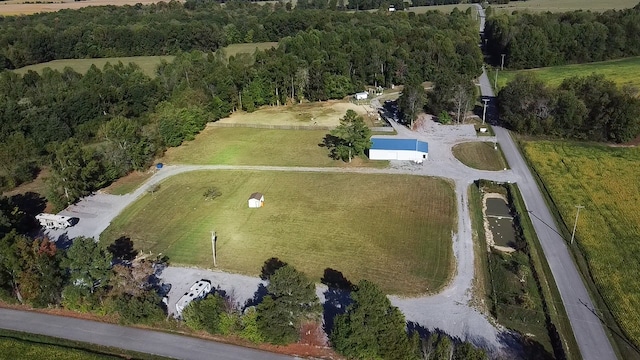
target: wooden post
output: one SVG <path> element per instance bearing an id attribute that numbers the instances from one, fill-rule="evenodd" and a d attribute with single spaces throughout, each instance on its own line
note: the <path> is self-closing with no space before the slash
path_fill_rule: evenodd
<path id="1" fill-rule="evenodd" d="M 217 267 L 216 258 L 216 240 L 217 238 L 216 233 L 215 231 L 211 231 L 212 251 L 213 257 L 213 261 L 214 267 Z"/>

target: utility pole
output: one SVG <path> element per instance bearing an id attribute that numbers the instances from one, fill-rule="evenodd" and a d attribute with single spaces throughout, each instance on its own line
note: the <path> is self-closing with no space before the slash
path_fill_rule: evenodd
<path id="1" fill-rule="evenodd" d="M 505 69 L 504 68 L 504 61 L 506 54 L 501 54 L 501 70 Z"/>
<path id="2" fill-rule="evenodd" d="M 212 250 L 213 257 L 213 261 L 214 267 L 217 267 L 216 258 L 216 242 L 217 238 L 216 233 L 215 231 L 211 231 Z"/>
<path id="3" fill-rule="evenodd" d="M 579 213 L 582 208 L 584 208 L 584 206 L 578 205 L 576 205 L 577 211 L 573 229 L 571 240 L 571 244 L 573 244 L 576 230 Z"/>
<path id="4" fill-rule="evenodd" d="M 487 104 L 489 100 L 490 99 L 482 99 L 482 101 L 484 102 L 483 111 L 482 122 L 483 126 L 485 124 L 485 120 Z"/>

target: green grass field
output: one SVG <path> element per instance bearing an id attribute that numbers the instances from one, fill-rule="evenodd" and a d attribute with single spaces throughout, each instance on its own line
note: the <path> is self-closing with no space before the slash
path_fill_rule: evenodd
<path id="1" fill-rule="evenodd" d="M 92 65 L 96 65 L 101 70 L 107 62 L 114 64 L 121 62 L 124 64 L 133 63 L 137 64 L 148 76 L 155 77 L 158 65 L 164 60 L 170 63 L 176 56 L 136 56 L 134 57 L 118 57 L 102 58 L 80 59 L 70 59 L 56 60 L 48 62 L 26 66 L 19 69 L 14 70 L 16 73 L 23 74 L 30 70 L 38 72 L 42 72 L 44 68 L 48 67 L 54 70 L 63 71 L 65 67 L 72 67 L 76 72 L 85 74 Z M 240 53 L 254 53 L 256 48 L 262 50 L 277 46 L 276 42 L 233 44 L 228 46 L 223 49 L 227 57 L 235 56 Z"/>
<path id="2" fill-rule="evenodd" d="M 508 167 L 501 150 L 500 147 L 496 150 L 493 142 L 468 142 L 464 143 L 458 144 L 452 148 L 453 155 L 462 163 L 469 167 L 481 170 L 497 171 L 502 170 Z"/>
<path id="3" fill-rule="evenodd" d="M 174 176 L 163 182 L 157 192 L 145 195 L 116 218 L 101 236 L 101 241 L 110 242 L 122 236 L 130 237 L 138 249 L 168 255 L 170 263 L 212 268 L 210 231 L 215 230 L 218 236 L 218 269 L 252 275 L 259 274 L 263 262 L 272 256 L 289 263 L 318 281 L 327 267 L 342 271 L 349 280 L 356 282 L 364 277 L 377 283 L 388 293 L 411 295 L 437 291 L 446 284 L 453 270 L 451 235 L 455 225 L 455 198 L 452 185 L 441 179 L 406 175 L 225 171 L 200 171 Z M 257 190 L 265 195 L 265 207 L 258 209 L 248 209 L 247 202 L 249 195 Z M 222 194 L 214 200 L 205 200 L 204 191 L 215 186 Z"/>
<path id="4" fill-rule="evenodd" d="M 578 10 L 582 10 L 596 12 L 603 12 L 612 9 L 621 9 L 632 8 L 639 3 L 637 0 L 528 0 L 526 1 L 511 1 L 507 4 L 501 5 L 491 5 L 491 8 L 499 12 L 527 11 L 532 12 L 565 12 Z"/>
<path id="5" fill-rule="evenodd" d="M 199 134 L 193 141 L 187 142 L 179 147 L 169 149 L 160 161 L 169 164 L 214 164 L 247 165 L 298 166 L 354 166 L 387 167 L 388 161 L 371 161 L 364 159 L 356 159 L 350 164 L 328 158 L 329 151 L 320 145 L 328 131 L 324 130 L 272 130 L 249 128 L 222 128 L 208 127 Z"/>
<path id="6" fill-rule="evenodd" d="M 137 359 L 164 359 L 160 357 L 121 350 L 90 344 L 38 335 L 0 329 L 0 359 L 5 360 L 18 360 L 22 359 L 37 360 L 49 360 L 53 359 L 78 360 Z"/>
<path id="7" fill-rule="evenodd" d="M 519 73 L 531 72 L 547 84 L 554 87 L 559 85 L 566 78 L 574 76 L 587 76 L 593 73 L 602 74 L 608 79 L 613 81 L 619 86 L 629 85 L 640 88 L 640 57 L 632 57 L 628 58 L 601 62 L 558 66 L 526 70 L 510 71 L 499 71 L 498 76 L 498 88 L 502 88 Z M 488 75 L 493 84 L 495 74 L 492 70 Z"/>
<path id="8" fill-rule="evenodd" d="M 584 205 L 577 224 L 576 239 L 589 267 L 589 271 L 601 294 L 618 323 L 636 345 L 640 342 L 640 280 L 637 275 L 640 271 L 640 241 L 640 166 L 640 148 L 619 148 L 558 141 L 554 142 L 541 141 L 524 143 L 525 154 L 542 179 L 570 234 L 576 215 L 575 205 Z"/>

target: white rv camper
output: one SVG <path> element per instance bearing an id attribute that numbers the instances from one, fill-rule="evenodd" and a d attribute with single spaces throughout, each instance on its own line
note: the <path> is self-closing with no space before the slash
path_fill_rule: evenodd
<path id="1" fill-rule="evenodd" d="M 200 280 L 193 284 L 187 293 L 186 293 L 180 298 L 176 304 L 176 315 L 181 316 L 183 311 L 187 306 L 190 303 L 194 300 L 204 298 L 211 290 L 211 285 L 210 281 L 206 280 Z"/>
<path id="2" fill-rule="evenodd" d="M 71 222 L 71 217 L 59 215 L 45 213 L 41 213 L 35 216 L 38 221 L 39 221 L 40 225 L 48 229 L 64 229 L 73 225 Z"/>

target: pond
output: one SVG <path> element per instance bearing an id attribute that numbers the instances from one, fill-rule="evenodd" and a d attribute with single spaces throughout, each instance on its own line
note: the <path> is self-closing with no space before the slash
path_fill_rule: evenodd
<path id="1" fill-rule="evenodd" d="M 504 199 L 491 197 L 486 199 L 486 216 L 492 216 L 511 217 L 510 209 Z"/>

